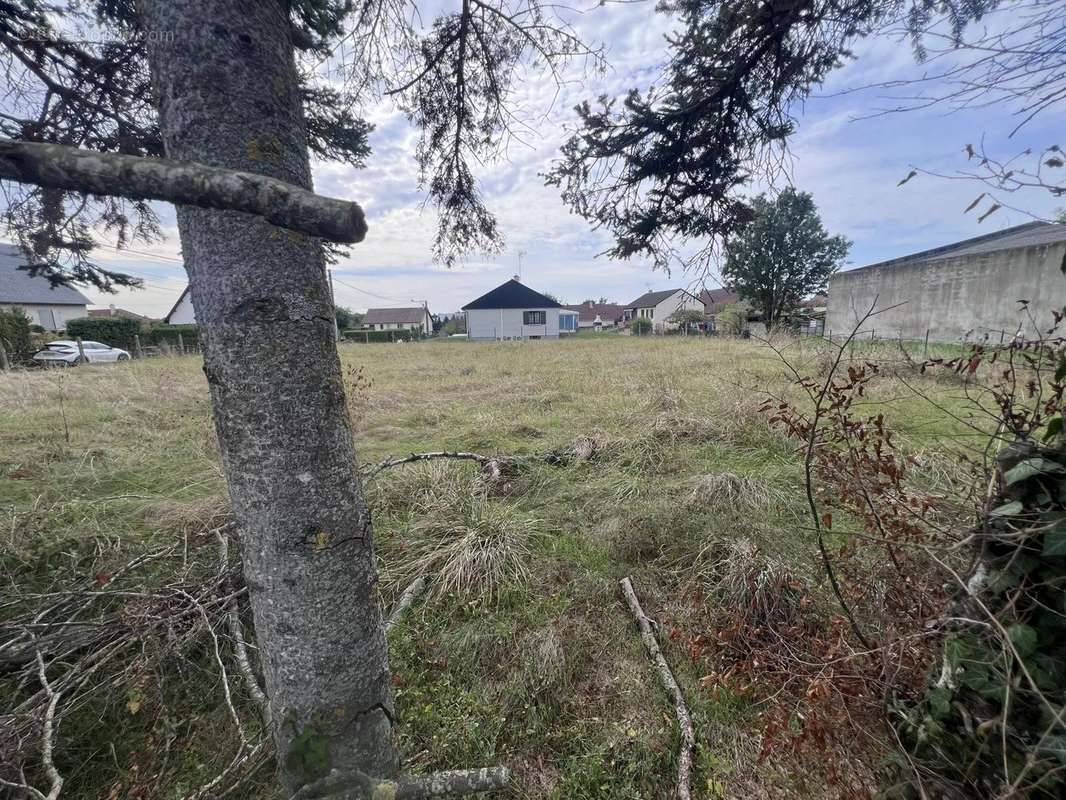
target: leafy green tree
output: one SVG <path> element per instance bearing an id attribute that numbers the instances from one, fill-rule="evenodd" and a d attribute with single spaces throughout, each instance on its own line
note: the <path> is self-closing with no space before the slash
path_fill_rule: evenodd
<path id="1" fill-rule="evenodd" d="M 446 321 L 442 328 L 442 333 L 447 336 L 455 334 L 467 333 L 466 319 L 465 314 L 453 317 Z"/>
<path id="2" fill-rule="evenodd" d="M 653 328 L 653 324 L 651 320 L 645 317 L 637 317 L 632 320 L 630 327 L 633 334 L 638 336 L 645 335 L 651 332 Z"/>
<path id="3" fill-rule="evenodd" d="M 339 306 L 334 309 L 339 330 L 346 330 L 360 325 L 364 316 L 362 313 L 356 312 L 347 307 Z"/>
<path id="4" fill-rule="evenodd" d="M 675 324 L 687 335 L 690 329 L 694 328 L 705 321 L 705 314 L 701 311 L 689 309 L 685 309 L 677 311 L 668 318 L 668 322 Z"/>
<path id="5" fill-rule="evenodd" d="M 763 320 L 770 328 L 788 310 L 809 294 L 825 290 L 830 276 L 839 269 L 850 248 L 850 242 L 842 236 L 829 235 L 822 224 L 811 195 L 788 188 L 774 200 L 763 194 L 753 199 L 754 220 L 727 242 L 723 277 L 740 296 L 762 312 Z"/>
<path id="6" fill-rule="evenodd" d="M 715 331 L 720 334 L 738 336 L 743 332 L 747 321 L 746 315 L 738 304 L 734 303 L 726 306 L 715 315 Z"/>

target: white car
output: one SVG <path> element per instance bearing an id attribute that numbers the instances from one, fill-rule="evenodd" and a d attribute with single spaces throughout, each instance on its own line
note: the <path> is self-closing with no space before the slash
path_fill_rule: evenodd
<path id="1" fill-rule="evenodd" d="M 60 340 L 51 342 L 32 356 L 33 361 L 42 366 L 76 366 L 82 363 L 81 353 L 77 341 Z M 130 355 L 127 351 L 94 341 L 83 341 L 82 346 L 86 362 L 93 363 L 104 363 L 130 360 Z"/>

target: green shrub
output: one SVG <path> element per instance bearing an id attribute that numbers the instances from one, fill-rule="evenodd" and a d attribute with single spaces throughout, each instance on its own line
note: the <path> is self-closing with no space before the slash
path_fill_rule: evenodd
<path id="1" fill-rule="evenodd" d="M 653 328 L 653 324 L 650 319 L 643 317 L 638 317 L 633 319 L 630 326 L 633 334 L 638 335 L 645 335 L 651 332 Z"/>
<path id="2" fill-rule="evenodd" d="M 22 309 L 17 307 L 6 311 L 0 309 L 0 342 L 3 346 L 10 360 L 14 363 L 22 363 L 28 360 L 33 350 L 31 340 L 31 321 Z"/>
<path id="3" fill-rule="evenodd" d="M 80 338 L 86 340 L 101 342 L 110 346 L 130 350 L 134 348 L 134 336 L 140 332 L 141 326 L 138 321 L 122 317 L 109 317 L 81 318 L 68 321 L 66 325 L 67 336 L 72 339 Z"/>
<path id="4" fill-rule="evenodd" d="M 399 341 L 410 341 L 418 337 L 414 331 L 403 329 L 396 330 L 372 331 L 349 330 L 341 332 L 346 341 L 352 341 L 358 343 L 369 343 Z"/>
<path id="5" fill-rule="evenodd" d="M 196 349 L 199 345 L 198 326 L 193 324 L 169 325 L 162 324 L 151 327 L 142 338 L 142 344 L 157 346 L 166 345 L 172 347 L 178 347 L 178 336 L 181 335 L 181 341 L 186 349 Z"/>
<path id="6" fill-rule="evenodd" d="M 715 329 L 717 333 L 724 335 L 740 335 L 746 326 L 746 316 L 740 307 L 736 304 L 731 304 L 726 306 L 716 314 L 715 321 Z"/>

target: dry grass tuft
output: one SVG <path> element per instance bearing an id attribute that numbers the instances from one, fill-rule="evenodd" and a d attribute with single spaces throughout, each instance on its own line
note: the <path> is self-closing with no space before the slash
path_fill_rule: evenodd
<path id="1" fill-rule="evenodd" d="M 700 572 L 719 606 L 729 610 L 738 629 L 751 631 L 757 629 L 775 630 L 793 622 L 800 611 L 805 586 L 784 563 L 770 556 L 749 539 L 742 538 L 731 541 L 714 543 L 702 553 Z"/>
<path id="2" fill-rule="evenodd" d="M 721 472 L 698 476 L 689 482 L 692 488 L 686 499 L 686 504 L 716 511 L 758 512 L 772 510 L 789 504 L 793 499 L 789 494 L 758 478 L 736 474 L 731 472 Z"/>
<path id="3" fill-rule="evenodd" d="M 400 556 L 400 572 L 407 578 L 423 574 L 431 577 L 430 590 L 436 597 L 453 592 L 463 598 L 483 601 L 496 599 L 504 585 L 525 583 L 530 574 L 528 564 L 532 556 L 532 543 L 542 534 L 540 521 L 521 514 L 512 508 L 477 495 L 457 499 L 452 506 L 438 508 L 412 525 Z"/>
<path id="4" fill-rule="evenodd" d="M 142 515 L 146 522 L 156 529 L 175 532 L 181 536 L 185 536 L 216 528 L 230 522 L 232 518 L 229 502 L 224 496 L 214 496 L 192 501 L 171 501 L 167 500 L 153 501 L 145 505 Z"/>
<path id="5" fill-rule="evenodd" d="M 656 438 L 672 442 L 683 440 L 699 442 L 713 441 L 721 438 L 721 431 L 711 418 L 689 415 L 684 415 L 673 412 L 663 412 L 646 419 L 643 424 L 650 435 Z"/>
<path id="6" fill-rule="evenodd" d="M 391 513 L 406 511 L 421 515 L 432 514 L 455 506 L 475 492 L 475 484 L 477 480 L 477 468 L 471 464 L 440 460 L 422 462 L 389 470 L 375 479 L 366 483 L 364 487 L 369 505 L 374 512 Z"/>

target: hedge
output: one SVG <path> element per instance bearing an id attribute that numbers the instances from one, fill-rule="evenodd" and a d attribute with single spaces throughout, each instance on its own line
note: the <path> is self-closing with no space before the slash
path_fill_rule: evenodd
<path id="1" fill-rule="evenodd" d="M 393 329 L 395 330 L 373 331 L 350 330 L 342 332 L 346 341 L 350 341 L 358 343 L 375 343 L 397 341 L 410 341 L 418 337 L 415 332 L 407 329 Z"/>
<path id="2" fill-rule="evenodd" d="M 179 333 L 186 350 L 199 348 L 198 327 L 194 324 L 182 324 L 180 325 L 153 325 L 142 337 L 142 344 L 157 346 L 165 344 L 172 347 L 177 347 Z"/>
<path id="3" fill-rule="evenodd" d="M 101 342 L 110 346 L 132 351 L 134 347 L 134 338 L 141 330 L 141 325 L 138 321 L 122 317 L 109 317 L 80 318 L 68 321 L 66 325 L 66 331 L 69 338 Z"/>
<path id="4" fill-rule="evenodd" d="M 23 363 L 29 360 L 33 350 L 31 338 L 31 321 L 21 308 L 13 308 L 6 311 L 0 309 L 0 342 L 12 363 Z"/>

